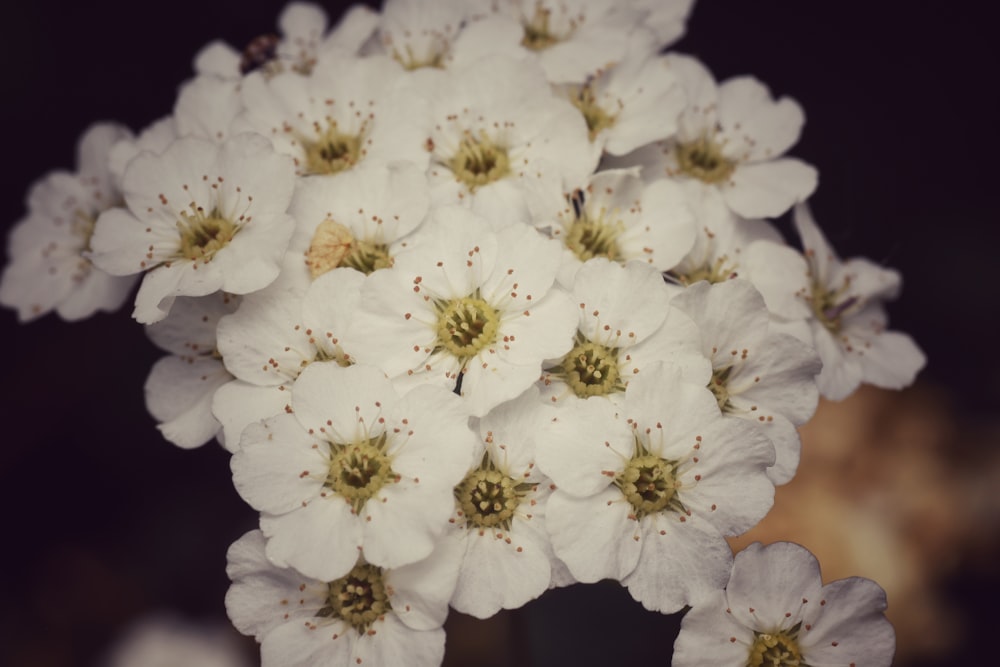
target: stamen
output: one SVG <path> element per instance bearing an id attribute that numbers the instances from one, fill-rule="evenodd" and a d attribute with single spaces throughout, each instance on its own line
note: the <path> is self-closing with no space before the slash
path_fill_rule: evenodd
<path id="1" fill-rule="evenodd" d="M 707 136 L 703 136 L 699 139 L 688 143 L 678 144 L 677 149 L 677 160 L 681 172 L 691 177 L 699 179 L 706 183 L 715 184 L 728 180 L 737 165 L 723 156 L 720 145 Z"/>
<path id="2" fill-rule="evenodd" d="M 387 588 L 384 581 L 382 569 L 366 563 L 356 565 L 346 576 L 327 584 L 328 588 L 326 604 L 316 613 L 316 617 L 331 618 L 339 617 L 360 633 L 366 632 L 374 622 L 383 617 L 392 608 L 389 600 Z"/>
<path id="3" fill-rule="evenodd" d="M 496 342 L 496 336 L 500 321 L 496 310 L 484 300 L 478 297 L 478 293 L 471 296 L 438 303 L 439 317 L 437 330 L 439 344 L 461 360 L 477 355 L 482 349 Z"/>

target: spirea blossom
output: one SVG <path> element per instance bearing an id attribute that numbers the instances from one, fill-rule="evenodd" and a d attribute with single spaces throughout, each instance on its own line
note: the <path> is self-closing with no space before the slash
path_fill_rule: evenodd
<path id="1" fill-rule="evenodd" d="M 53 172 L 33 186 L 27 201 L 28 214 L 11 232 L 8 252 L 11 260 L 0 279 L 0 304 L 16 309 L 21 322 L 32 320 L 54 310 L 64 319 L 72 321 L 87 317 L 100 310 L 113 311 L 121 306 L 134 284 L 134 279 L 113 276 L 92 265 L 90 253 L 96 220 L 102 212 L 121 205 L 121 193 L 108 165 L 108 155 L 114 143 L 131 136 L 125 128 L 114 124 L 98 124 L 89 129 L 78 143 L 77 172 Z"/>
<path id="2" fill-rule="evenodd" d="M 152 323 L 166 316 L 176 296 L 202 296 L 221 290 L 239 295 L 261 289 L 278 277 L 281 259 L 293 229 L 287 212 L 295 181 L 290 159 L 275 153 L 265 138 L 251 134 L 241 134 L 220 145 L 194 138 L 177 139 L 163 154 L 141 153 L 127 167 L 123 183 L 126 209 L 109 209 L 98 219 L 91 242 L 93 261 L 112 275 L 144 274 L 132 316 L 142 323 Z"/>
<path id="3" fill-rule="evenodd" d="M 736 555 L 727 587 L 692 606 L 683 619 L 674 647 L 673 667 L 779 667 L 801 665 L 831 665 L 887 667 L 891 664 L 895 646 L 895 631 L 884 615 L 886 600 L 884 591 L 873 581 L 858 577 L 839 580 L 823 586 L 818 562 L 810 552 L 797 544 L 780 542 L 766 546 L 754 543 Z"/>

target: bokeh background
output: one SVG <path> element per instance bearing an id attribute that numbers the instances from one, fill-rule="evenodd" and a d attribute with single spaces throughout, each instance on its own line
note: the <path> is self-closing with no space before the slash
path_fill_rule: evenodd
<path id="1" fill-rule="evenodd" d="M 775 509 L 738 547 L 754 539 L 799 541 L 819 555 L 827 580 L 854 575 L 873 577 L 885 587 L 899 638 L 896 665 L 915 667 L 986 663 L 998 620 L 1000 520 L 1000 311 L 995 290 L 1000 263 L 1000 216 L 997 212 L 998 106 L 995 69 L 1000 60 L 986 4 L 968 0 L 939 3 L 767 0 L 699 0 L 678 51 L 696 54 L 721 78 L 750 73 L 804 105 L 808 122 L 794 154 L 820 168 L 820 187 L 810 203 L 819 222 L 843 256 L 864 255 L 904 273 L 903 297 L 890 306 L 892 327 L 913 334 L 931 360 L 914 387 L 899 394 L 868 389 L 839 404 L 824 404 L 804 432 L 804 456 L 798 477 L 778 492 Z M 160 355 L 125 311 L 69 325 L 52 316 L 21 327 L 12 311 L 0 311 L 0 617 L 0 664 L 16 667 L 95 666 L 136 620 L 164 609 L 196 623 L 224 623 L 225 549 L 257 521 L 232 488 L 227 454 L 216 445 L 183 452 L 162 440 L 144 409 L 142 387 L 150 366 Z M 76 138 L 94 121 L 116 120 L 138 130 L 169 112 L 198 48 L 217 37 L 241 48 L 255 36 L 272 31 L 283 3 L 190 0 L 150 3 L 7 2 L 1 10 L 0 229 L 5 233 L 23 214 L 28 186 L 49 170 L 74 168 Z M 449 623 L 448 664 L 504 665 L 599 664 L 649 658 L 666 665 L 679 617 L 648 614 L 615 584 L 561 590 L 486 623 L 455 616 Z M 252 661 L 257 650 L 249 640 L 240 645 Z M 334 17 L 343 7 L 326 2 Z"/>

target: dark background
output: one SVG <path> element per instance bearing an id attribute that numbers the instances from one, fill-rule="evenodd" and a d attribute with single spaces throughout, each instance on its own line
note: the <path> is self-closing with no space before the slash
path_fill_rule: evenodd
<path id="1" fill-rule="evenodd" d="M 842 256 L 864 255 L 903 272 L 904 294 L 890 309 L 892 327 L 913 334 L 930 360 L 919 382 L 936 387 L 962 424 L 994 424 L 1000 391 L 996 283 L 1000 235 L 996 201 L 998 148 L 997 41 L 980 3 L 970 0 L 928 3 L 770 0 L 699 0 L 678 51 L 696 54 L 721 78 L 750 73 L 802 104 L 808 117 L 802 140 L 791 152 L 820 168 L 820 185 L 811 202 L 816 217 Z M 0 507 L 6 508 L 0 527 L 0 665 L 90 665 L 126 625 L 148 610 L 168 608 L 199 618 L 223 616 L 225 548 L 257 520 L 232 490 L 226 453 L 215 444 L 186 453 L 161 440 L 143 406 L 142 387 L 149 368 L 159 354 L 125 310 L 69 325 L 53 315 L 21 327 L 12 311 L 0 311 Z M 0 227 L 5 232 L 24 215 L 24 197 L 31 183 L 53 168 L 73 169 L 76 140 L 93 121 L 119 120 L 137 131 L 171 111 L 178 85 L 190 75 L 193 55 L 215 37 L 239 46 L 273 29 L 283 3 L 176 0 L 168 3 L 7 3 L 0 12 L 2 73 Z M 676 618 L 647 616 L 617 589 L 577 587 L 551 595 L 510 617 L 517 626 L 549 618 L 554 644 L 535 630 L 516 656 L 533 651 L 540 665 L 558 656 L 598 665 L 604 648 L 576 654 L 571 639 L 588 634 L 605 637 L 608 658 L 669 655 Z M 967 644 L 941 665 L 978 661 L 989 642 Z M 987 604 L 976 618 L 985 631 L 997 620 Z M 340 7 L 324 3 L 333 16 Z"/>

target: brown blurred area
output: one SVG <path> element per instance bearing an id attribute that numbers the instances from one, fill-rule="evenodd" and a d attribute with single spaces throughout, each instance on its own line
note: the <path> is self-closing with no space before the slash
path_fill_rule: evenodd
<path id="1" fill-rule="evenodd" d="M 888 592 L 888 616 L 897 632 L 896 666 L 931 664 L 969 664 L 954 659 L 986 632 L 993 632 L 992 598 L 1000 587 L 1000 538 L 996 529 L 1000 522 L 1000 420 L 958 423 L 946 392 L 921 383 L 901 393 L 865 386 L 841 403 L 822 401 L 814 418 L 801 430 L 803 445 L 799 472 L 789 484 L 777 488 L 774 508 L 759 525 L 731 543 L 737 550 L 753 542 L 794 541 L 810 549 L 820 560 L 824 582 L 859 575 L 875 580 Z"/>

